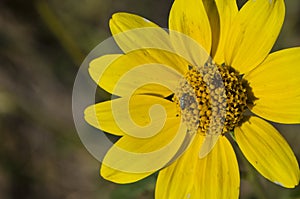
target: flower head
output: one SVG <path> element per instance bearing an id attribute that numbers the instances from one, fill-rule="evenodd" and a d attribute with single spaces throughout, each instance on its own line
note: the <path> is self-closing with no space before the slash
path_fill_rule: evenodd
<path id="1" fill-rule="evenodd" d="M 280 123 L 300 123 L 300 47 L 292 48 L 269 54 L 283 24 L 285 9 L 283 0 L 249 0 L 239 11 L 234 0 L 175 0 L 169 15 L 169 29 L 166 31 L 150 21 L 136 15 L 124 13 L 116 13 L 109 23 L 115 40 L 124 53 L 101 56 L 91 62 L 89 71 L 92 77 L 101 87 L 119 98 L 93 105 L 85 110 L 85 119 L 92 125 L 110 133 L 121 137 L 106 154 L 101 169 L 101 175 L 108 180 L 119 183 L 128 183 L 137 181 L 159 170 L 155 195 L 156 199 L 177 198 L 238 198 L 240 182 L 238 165 L 234 151 L 228 139 L 232 136 L 247 159 L 265 178 L 284 187 L 292 188 L 298 184 L 300 175 L 297 160 L 288 144 L 276 129 L 264 119 Z"/>

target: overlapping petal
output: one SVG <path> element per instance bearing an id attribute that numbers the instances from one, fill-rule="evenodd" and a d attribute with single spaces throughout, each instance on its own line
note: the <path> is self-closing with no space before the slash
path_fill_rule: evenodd
<path id="1" fill-rule="evenodd" d="M 155 49 L 148 49 L 146 50 L 142 49 L 140 50 L 132 51 L 124 55 L 108 55 L 102 56 L 92 61 L 90 64 L 89 72 L 94 81 L 99 84 L 100 87 L 115 95 L 122 96 L 130 96 L 134 90 L 136 94 L 150 94 L 159 95 L 165 97 L 171 94 L 173 89 L 177 88 L 178 81 L 183 75 L 187 69 L 189 64 L 185 59 L 171 52 Z"/>
<path id="2" fill-rule="evenodd" d="M 300 117 L 300 66 L 300 48 L 288 49 L 268 55 L 280 31 L 284 19 L 285 9 L 283 0 L 264 0 L 248 1 L 239 12 L 235 0 L 191 0 L 187 3 L 183 0 L 175 0 L 170 12 L 168 32 L 146 19 L 133 14 L 121 13 L 115 14 L 110 21 L 110 27 L 116 42 L 125 54 L 106 55 L 92 61 L 89 70 L 92 77 L 102 88 L 111 93 L 123 97 L 107 102 L 103 102 L 87 108 L 85 112 L 85 120 L 95 127 L 122 137 L 110 148 L 105 157 L 101 169 L 101 174 L 105 179 L 118 183 L 131 183 L 146 177 L 164 167 L 175 157 L 185 141 L 193 140 L 192 144 L 179 159 L 159 173 L 155 195 L 156 199 L 182 198 L 197 199 L 216 199 L 239 198 L 239 171 L 237 161 L 231 145 L 225 136 L 220 136 L 212 151 L 203 158 L 199 158 L 199 153 L 204 140 L 203 135 L 198 134 L 191 138 L 177 113 L 174 102 L 163 99 L 173 93 L 178 86 L 178 82 L 186 72 L 190 65 L 201 66 L 211 54 L 217 63 L 232 66 L 241 73 L 248 82 L 256 98 L 251 109 L 257 115 L 276 122 L 289 123 L 300 123 Z M 290 188 L 298 184 L 300 176 L 298 163 L 290 147 L 281 135 L 267 122 L 257 117 L 252 117 L 235 130 L 236 141 L 249 162 L 266 178 L 282 186 Z M 154 104 L 165 108 L 165 112 L 150 112 Z"/>
<path id="3" fill-rule="evenodd" d="M 211 51 L 210 53 L 213 58 L 215 55 L 219 40 L 220 34 L 220 18 L 216 4 L 217 3 L 213 0 L 214 1 L 208 0 L 202 0 L 204 6 L 210 23 L 211 32 L 212 38 Z"/>
<path id="4" fill-rule="evenodd" d="M 284 20 L 285 12 L 284 0 L 251 0 L 246 3 L 238 13 L 235 18 L 229 34 L 230 36 L 226 42 L 225 57 L 226 64 L 232 66 L 241 73 L 243 74 L 251 70 L 258 65 L 265 59 L 272 48 L 279 34 Z"/>
<path id="5" fill-rule="evenodd" d="M 177 116 L 176 105 L 171 101 L 158 97 L 143 95 L 131 96 L 130 102 L 125 98 L 120 98 L 110 101 L 97 104 L 86 109 L 85 114 L 85 119 L 93 126 L 117 135 L 123 135 L 109 150 L 104 158 L 101 173 L 103 177 L 109 180 L 120 183 L 126 183 L 135 181 L 147 176 L 165 166 L 174 156 L 178 151 L 186 137 L 186 127 L 181 122 L 181 118 Z M 151 110 L 158 105 L 165 109 L 166 115 L 156 109 Z M 129 109 L 126 111 L 122 110 L 129 104 Z M 128 126 L 131 122 L 135 123 L 131 126 Z"/>
<path id="6" fill-rule="evenodd" d="M 247 79 L 257 100 L 253 103 L 255 104 L 251 111 L 264 118 L 275 122 L 284 123 L 300 123 L 300 74 L 300 47 L 283 50 L 270 54 L 263 63 L 248 74 L 245 75 L 245 79 Z"/>
<path id="7" fill-rule="evenodd" d="M 295 187 L 299 182 L 300 175 L 299 168 L 296 158 L 293 152 L 285 140 L 280 134 L 272 125 L 265 121 L 257 117 L 251 117 L 249 121 L 245 122 L 242 126 L 235 129 L 235 137 L 238 144 L 241 150 L 250 163 L 265 177 L 271 181 L 282 186 L 289 188 Z"/>
<path id="8" fill-rule="evenodd" d="M 185 0 L 175 0 L 171 9 L 169 19 L 169 26 L 170 30 L 174 30 L 182 33 L 190 37 L 195 40 L 209 53 L 211 49 L 211 45 L 212 41 L 210 25 L 208 17 L 206 13 L 205 8 L 202 1 L 195 0 L 191 0 L 187 4 Z"/>
<path id="9" fill-rule="evenodd" d="M 224 57 L 224 53 L 227 49 L 225 43 L 229 34 L 229 32 L 232 27 L 232 23 L 235 16 L 238 12 L 238 8 L 236 2 L 237 1 L 229 0 L 213 0 L 215 1 L 207 0 L 203 0 L 210 22 L 212 33 L 212 53 L 211 53 L 213 58 L 216 63 L 220 64 L 224 63 L 225 59 Z"/>
<path id="10" fill-rule="evenodd" d="M 169 51 L 173 48 L 172 47 L 168 33 L 157 25 L 149 20 L 144 18 L 137 15 L 126 13 L 115 13 L 110 21 L 110 29 L 112 33 L 114 38 L 118 45 L 125 53 L 129 52 L 133 50 L 149 48 L 163 49 Z"/>
<path id="11" fill-rule="evenodd" d="M 200 199 L 225 199 L 232 198 L 230 199 L 238 198 L 239 192 L 239 173 L 237 161 L 233 150 L 228 140 L 222 135 L 213 150 L 205 158 L 201 159 L 199 157 L 199 153 L 204 137 L 201 135 L 196 135 L 193 143 L 183 156 L 171 165 L 160 172 L 158 177 L 155 195 L 157 199 L 179 198 Z"/>
<path id="12" fill-rule="evenodd" d="M 85 111 L 85 120 L 91 125 L 97 128 L 115 135 L 124 135 L 129 133 L 133 134 L 131 131 L 135 132 L 139 130 L 139 126 L 145 126 L 151 123 L 151 124 L 155 125 L 155 123 L 161 124 L 160 120 L 163 120 L 165 115 L 168 119 L 172 118 L 176 118 L 176 108 L 175 104 L 168 100 L 163 99 L 159 97 L 144 95 L 136 95 L 131 97 L 131 99 L 127 98 L 120 98 L 108 101 L 103 102 L 93 105 L 89 106 Z M 149 114 L 150 108 L 155 105 L 161 105 L 165 110 L 167 114 L 157 115 L 152 115 L 152 119 Z M 124 129 L 132 122 L 136 123 L 137 126 L 132 125 L 130 131 L 131 132 L 124 132 Z M 161 111 L 154 112 L 152 114 L 161 114 Z M 171 120 L 165 124 L 169 124 L 171 122 L 176 122 L 173 120 Z M 129 109 L 124 111 L 122 110 L 128 108 Z"/>
<path id="13" fill-rule="evenodd" d="M 100 171 L 100 175 L 105 179 L 115 183 L 122 184 L 126 184 L 135 182 L 145 178 L 155 172 L 136 173 L 134 173 L 124 172 L 119 170 L 113 169 L 103 164 L 102 163 Z"/>
<path id="14" fill-rule="evenodd" d="M 167 165 L 167 164 L 173 157 L 179 149 L 185 138 L 186 128 L 179 129 L 180 120 L 177 118 L 172 118 L 167 121 L 165 127 L 156 135 L 150 138 L 146 139 L 135 138 L 135 137 L 125 135 L 118 141 L 114 145 L 107 153 L 101 167 L 101 176 L 110 181 L 117 183 L 131 183 L 144 178 Z"/>
<path id="15" fill-rule="evenodd" d="M 169 23 L 170 35 L 172 43 L 176 51 L 184 55 L 189 56 L 189 58 L 195 62 L 192 64 L 198 65 L 202 63 L 207 59 L 211 51 L 212 41 L 212 37 L 210 25 L 208 17 L 206 13 L 205 8 L 202 1 L 198 0 L 191 0 L 187 4 L 185 0 L 175 0 L 171 9 L 169 17 Z M 181 33 L 183 34 L 178 34 L 177 32 Z"/>

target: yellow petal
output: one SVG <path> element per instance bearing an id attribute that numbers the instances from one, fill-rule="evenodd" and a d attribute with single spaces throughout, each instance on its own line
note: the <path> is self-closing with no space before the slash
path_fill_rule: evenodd
<path id="1" fill-rule="evenodd" d="M 265 121 L 257 117 L 251 117 L 249 121 L 245 122 L 242 126 L 235 129 L 235 137 L 238 144 L 241 150 L 250 163 L 266 178 L 275 183 L 288 188 L 292 188 L 299 183 L 299 176 L 300 178 L 299 167 L 296 158 L 293 152 L 286 141 L 280 134 L 272 125 Z"/>
<path id="2" fill-rule="evenodd" d="M 134 90 L 136 94 L 153 94 L 165 97 L 171 94 L 173 89 L 177 88 L 178 81 L 188 68 L 189 63 L 174 53 L 156 49 L 150 49 L 144 50 L 140 50 L 132 51 L 124 55 L 106 55 L 91 61 L 89 70 L 90 74 L 94 81 L 107 91 L 115 95 L 122 96 L 130 96 Z"/>
<path id="3" fill-rule="evenodd" d="M 202 176 L 198 178 L 200 184 L 200 188 L 201 198 L 221 199 L 232 198 L 238 198 L 240 182 L 239 171 L 237 160 L 233 149 L 230 143 L 225 136 L 221 136 L 212 151 L 199 163 L 200 167 L 200 176 Z"/>
<path id="4" fill-rule="evenodd" d="M 219 32 L 218 41 L 212 44 L 217 43 L 216 48 L 213 55 L 213 58 L 216 63 L 220 64 L 224 63 L 225 59 L 224 56 L 224 52 L 227 50 L 226 45 L 226 41 L 229 36 L 229 32 L 232 27 L 233 20 L 236 15 L 238 12 L 238 8 L 236 2 L 237 1 L 229 0 L 215 0 L 215 4 L 217 9 L 218 16 L 217 20 L 216 17 L 212 17 L 214 18 L 213 22 L 211 19 L 211 24 L 213 36 L 214 36 L 214 33 Z M 217 30 L 215 26 L 216 26 L 218 19 L 219 21 L 219 30 Z M 211 12 L 207 11 L 210 19 L 211 14 Z M 205 0 L 206 1 L 212 2 L 213 1 Z"/>
<path id="5" fill-rule="evenodd" d="M 100 171 L 100 175 L 105 179 L 115 183 L 124 184 L 132 183 L 140 180 L 152 174 L 154 172 L 138 173 L 132 173 L 124 172 L 117 170 L 113 169 L 102 164 L 101 167 Z"/>
<path id="6" fill-rule="evenodd" d="M 200 176 L 198 174 L 199 155 L 200 148 L 204 138 L 203 136 L 196 135 L 191 145 L 184 153 L 181 157 L 169 166 L 160 171 L 158 177 L 156 185 L 155 196 L 156 199 L 179 198 L 188 198 L 192 199 L 195 198 L 199 198 L 199 184 L 195 183 Z"/>
<path id="7" fill-rule="evenodd" d="M 168 118 L 172 118 L 176 117 L 176 105 L 170 101 L 158 97 L 142 95 L 137 95 L 130 98 L 121 98 L 115 99 L 111 101 L 102 102 L 95 105 L 89 106 L 85 111 L 85 120 L 91 125 L 106 132 L 116 135 L 123 135 L 127 133 L 132 135 L 141 128 L 141 126 L 145 126 L 149 124 L 155 125 L 158 130 L 159 124 L 162 125 L 162 122 L 165 120 L 164 115 Z M 150 109 L 161 105 L 165 109 L 166 115 L 157 108 L 152 110 Z M 146 132 L 140 132 L 145 134 L 142 134 L 139 136 L 147 137 Z M 151 130 L 151 126 L 147 128 Z M 125 129 L 129 132 L 124 132 Z"/>
<path id="8" fill-rule="evenodd" d="M 249 82 L 256 99 L 254 107 L 250 110 L 263 118 L 276 122 L 283 123 L 300 123 L 300 74 L 300 48 L 299 47 L 279 51 L 271 54 L 267 58 L 263 63 L 248 74 L 244 76 Z"/>
<path id="9" fill-rule="evenodd" d="M 111 31 L 113 35 L 126 31 L 133 29 L 140 28 L 155 27 L 159 27 L 159 26 L 149 20 L 137 15 L 128 13 L 114 13 L 110 21 L 110 25 Z"/>
<path id="10" fill-rule="evenodd" d="M 226 64 L 232 66 L 240 72 L 245 73 L 251 70 L 264 60 L 272 48 L 277 38 L 283 23 L 285 12 L 284 0 L 251 0 L 246 3 L 235 17 L 227 42 L 226 41 L 225 58 Z"/>
<path id="11" fill-rule="evenodd" d="M 105 71 L 110 65 L 111 64 L 116 60 L 122 56 L 124 54 L 108 54 L 95 59 L 90 62 L 89 67 L 89 73 L 92 79 L 98 84 L 100 79 L 103 75 Z"/>
<path id="12" fill-rule="evenodd" d="M 168 119 L 163 129 L 158 134 L 151 138 L 145 139 L 141 139 L 125 135 L 108 151 L 101 167 L 101 176 L 110 181 L 121 184 L 134 182 L 144 178 L 163 167 L 168 163 L 178 150 L 185 136 L 185 128 L 178 132 L 180 122 L 179 118 L 174 118 L 172 119 Z"/>
<path id="13" fill-rule="evenodd" d="M 137 95 L 132 97 L 128 103 L 128 99 L 122 98 L 115 99 L 112 101 L 103 102 L 89 107 L 85 110 L 85 118 L 88 123 L 98 128 L 117 135 L 123 135 L 108 152 L 105 157 L 101 169 L 101 175 L 106 179 L 118 183 L 127 183 L 134 182 L 148 176 L 165 165 L 173 157 L 180 147 L 186 135 L 186 130 L 185 126 L 181 126 L 180 118 L 176 116 L 176 106 L 173 102 L 158 97 Z M 148 130 L 139 131 L 142 126 L 146 126 L 154 131 L 151 137 L 142 135 Z M 131 127 L 132 132 L 122 131 L 125 125 L 128 129 L 128 124 L 132 119 L 136 126 Z M 162 114 L 160 111 L 153 111 L 153 107 L 159 105 L 164 107 L 167 115 Z M 125 111 L 123 110 L 129 102 L 129 110 Z M 162 124 L 162 127 L 157 128 L 157 124 Z M 118 121 L 115 120 L 116 114 L 117 114 Z M 136 135 L 134 137 L 129 135 Z"/>
<path id="14" fill-rule="evenodd" d="M 211 56 L 214 57 L 218 45 L 220 34 L 220 18 L 216 4 L 216 2 L 215 1 L 207 0 L 202 0 L 204 6 L 210 23 L 212 37 Z"/>
<path id="15" fill-rule="evenodd" d="M 143 173 L 154 172 L 162 168 L 167 165 L 170 160 L 175 156 L 184 142 L 185 139 L 193 139 L 185 136 L 187 135 L 185 126 L 181 124 L 180 120 L 167 120 L 164 128 L 160 131 L 154 136 L 149 138 L 142 139 L 128 136 L 124 136 L 111 147 L 105 156 L 103 163 L 105 165 L 116 170 L 128 173 Z"/>
<path id="16" fill-rule="evenodd" d="M 235 154 L 228 140 L 223 136 L 219 139 L 216 145 L 210 153 L 205 158 L 201 159 L 199 157 L 199 151 L 204 137 L 200 135 L 196 135 L 192 145 L 188 149 L 181 158 L 168 167 L 160 171 L 157 182 L 156 190 L 155 193 L 156 199 L 178 198 L 201 199 L 225 199 L 232 198 L 230 199 L 238 198 L 239 192 L 239 170 Z"/>
<path id="17" fill-rule="evenodd" d="M 171 51 L 172 47 L 169 37 L 168 33 L 157 25 L 147 19 L 144 18 L 137 15 L 126 13 L 115 13 L 110 21 L 110 28 L 112 33 L 115 40 L 119 46 L 125 53 L 134 50 L 148 48 L 153 48 L 162 49 L 166 50 Z"/>
<path id="18" fill-rule="evenodd" d="M 95 105 L 92 105 L 86 108 L 84 112 L 84 118 L 90 125 L 102 130 L 111 134 L 118 135 L 124 135 L 124 133 L 118 126 L 114 120 L 113 111 L 112 113 L 111 106 L 111 101 L 105 101 L 107 102 L 102 102 Z M 121 99 L 117 99 L 118 102 L 121 102 Z"/>
<path id="19" fill-rule="evenodd" d="M 171 9 L 169 19 L 169 26 L 172 43 L 174 47 L 180 54 L 184 54 L 184 52 L 188 52 L 193 59 L 195 59 L 195 63 L 198 63 L 197 59 L 202 56 L 198 51 L 204 51 L 207 55 L 210 54 L 212 43 L 212 36 L 208 17 L 206 13 L 205 8 L 201 0 L 191 0 L 187 4 L 185 0 L 175 0 Z M 194 45 L 192 40 L 194 40 L 198 45 Z M 177 32 L 183 33 L 183 35 L 178 34 Z"/>

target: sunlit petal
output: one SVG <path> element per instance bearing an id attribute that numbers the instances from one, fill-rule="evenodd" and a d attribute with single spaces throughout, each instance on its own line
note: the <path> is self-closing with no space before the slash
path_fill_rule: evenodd
<path id="1" fill-rule="evenodd" d="M 300 173 L 299 172 L 299 167 L 295 156 L 293 152 L 286 141 L 280 134 L 272 125 L 265 121 L 257 117 L 251 117 L 249 121 L 245 122 L 242 126 L 235 129 L 235 134 L 236 140 L 241 150 L 250 163 L 265 177 L 271 181 L 284 187 L 291 188 L 295 187 L 299 182 Z"/>
<path id="2" fill-rule="evenodd" d="M 251 0 L 246 3 L 238 13 L 235 18 L 226 43 L 225 56 L 226 64 L 232 66 L 240 72 L 245 73 L 251 70 L 264 60 L 272 48 L 279 34 L 284 20 L 285 12 L 284 0 Z"/>
<path id="3" fill-rule="evenodd" d="M 300 58 L 300 48 L 298 47 L 279 51 L 271 54 L 267 58 L 263 63 L 248 74 L 245 75 L 245 79 L 247 79 L 257 100 L 254 101 L 254 105 L 251 109 L 252 112 L 264 118 L 275 122 L 286 123 L 300 123 Z"/>
<path id="4" fill-rule="evenodd" d="M 106 55 L 91 61 L 89 71 L 91 76 L 96 83 L 105 90 L 115 95 L 122 96 L 130 96 L 133 92 L 141 94 L 147 94 L 151 93 L 165 97 L 173 93 L 172 91 L 177 88 L 178 81 L 183 75 L 185 70 L 187 70 L 189 63 L 179 56 L 173 53 L 165 51 L 153 49 L 141 50 L 132 51 L 124 55 Z"/>
<path id="5" fill-rule="evenodd" d="M 190 147 L 181 158 L 168 167 L 160 171 L 157 183 L 156 191 L 155 193 L 156 199 L 177 198 L 202 199 L 229 199 L 227 198 L 237 199 L 239 192 L 239 172 L 236 157 L 232 148 L 228 140 L 222 136 L 213 149 L 205 158 L 201 159 L 199 157 L 199 151 L 204 137 L 198 134 Z M 187 182 L 189 183 L 182 183 Z"/>
<path id="6" fill-rule="evenodd" d="M 166 50 L 171 51 L 172 47 L 168 33 L 157 25 L 149 20 L 144 18 L 137 15 L 126 13 L 115 13 L 110 21 L 110 28 L 115 40 L 120 48 L 125 52 L 129 52 L 133 50 L 149 48 L 163 49 Z"/>

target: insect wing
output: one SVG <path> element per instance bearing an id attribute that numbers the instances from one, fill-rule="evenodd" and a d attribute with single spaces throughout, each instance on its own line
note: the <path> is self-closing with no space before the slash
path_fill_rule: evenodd
<path id="1" fill-rule="evenodd" d="M 180 107 L 182 110 L 185 109 L 186 102 L 184 97 L 183 95 L 180 99 Z"/>

